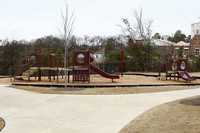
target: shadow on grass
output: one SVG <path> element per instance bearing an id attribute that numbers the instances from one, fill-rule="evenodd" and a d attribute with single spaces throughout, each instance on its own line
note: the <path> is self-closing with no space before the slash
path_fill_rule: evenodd
<path id="1" fill-rule="evenodd" d="M 196 97 L 198 98 L 187 99 L 180 101 L 181 104 L 188 105 L 196 106 L 200 106 L 200 97 Z"/>

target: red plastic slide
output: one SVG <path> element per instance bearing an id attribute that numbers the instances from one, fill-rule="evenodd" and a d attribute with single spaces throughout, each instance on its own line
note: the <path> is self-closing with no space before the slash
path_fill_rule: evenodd
<path id="1" fill-rule="evenodd" d="M 115 79 L 119 79 L 119 76 L 118 75 L 110 74 L 107 73 L 96 67 L 91 64 L 90 63 L 90 68 L 94 71 L 98 73 L 100 75 L 106 78 Z"/>
<path id="2" fill-rule="evenodd" d="M 187 81 L 192 81 L 196 80 L 196 79 L 192 77 L 185 71 L 178 71 L 179 76 L 183 79 Z"/>

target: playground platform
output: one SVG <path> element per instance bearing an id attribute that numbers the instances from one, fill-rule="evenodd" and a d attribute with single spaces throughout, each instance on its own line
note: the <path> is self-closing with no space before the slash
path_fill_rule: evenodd
<path id="1" fill-rule="evenodd" d="M 27 70 L 24 72 L 25 73 L 21 75 L 23 76 L 15 76 L 15 79 L 22 79 L 27 78 L 31 75 L 32 75 L 38 71 L 39 70 L 43 71 L 46 70 L 50 70 L 55 72 L 59 72 L 58 73 L 59 76 L 62 71 L 64 74 L 65 69 L 67 71 L 72 71 L 72 69 L 70 69 L 66 68 L 68 69 L 56 67 L 29 67 L 31 68 Z"/>

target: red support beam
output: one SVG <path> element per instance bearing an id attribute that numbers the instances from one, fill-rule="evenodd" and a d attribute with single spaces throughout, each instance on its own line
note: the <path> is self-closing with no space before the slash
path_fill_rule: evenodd
<path id="1" fill-rule="evenodd" d="M 123 78 L 123 49 L 121 52 L 121 75 Z"/>

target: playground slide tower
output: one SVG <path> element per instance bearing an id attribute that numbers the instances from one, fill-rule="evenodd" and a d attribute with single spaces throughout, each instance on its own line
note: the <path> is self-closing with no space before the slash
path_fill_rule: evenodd
<path id="1" fill-rule="evenodd" d="M 172 63 L 172 71 L 173 71 L 177 72 L 178 76 L 179 77 L 187 81 L 192 81 L 196 80 L 196 79 L 190 76 L 187 71 L 187 59 L 180 59 L 176 60 L 176 61 Z"/>
<path id="2" fill-rule="evenodd" d="M 75 52 L 74 50 L 74 60 L 73 77 L 73 82 L 78 81 L 88 82 L 89 84 L 90 80 L 90 69 L 102 76 L 106 78 L 112 79 L 113 82 L 113 79 L 119 79 L 119 76 L 118 75 L 110 74 L 107 73 L 98 68 L 91 64 L 90 63 L 94 61 L 95 57 L 92 55 L 91 55 L 89 51 L 80 51 L 76 50 Z"/>

